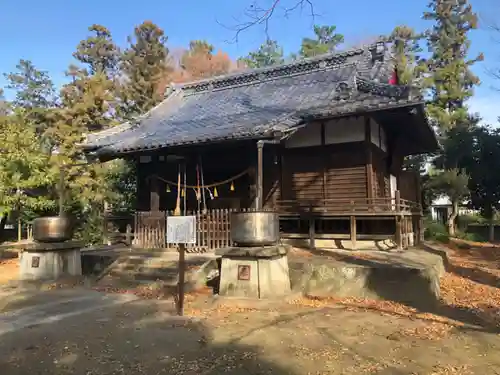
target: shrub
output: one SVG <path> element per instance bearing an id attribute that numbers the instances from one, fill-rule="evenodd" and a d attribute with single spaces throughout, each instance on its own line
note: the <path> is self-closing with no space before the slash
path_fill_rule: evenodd
<path id="1" fill-rule="evenodd" d="M 445 225 L 441 223 L 428 218 L 424 220 L 425 231 L 424 229 L 424 238 L 426 239 L 435 240 L 441 242 L 447 243 L 449 240 L 449 235 L 447 229 Z"/>

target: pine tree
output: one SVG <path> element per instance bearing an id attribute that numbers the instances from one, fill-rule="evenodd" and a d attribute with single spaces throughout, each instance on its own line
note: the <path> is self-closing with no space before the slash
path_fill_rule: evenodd
<path id="1" fill-rule="evenodd" d="M 14 109 L 22 110 L 25 119 L 25 123 L 30 125 L 38 135 L 43 135 L 46 130 L 51 124 L 51 113 L 56 104 L 54 85 L 47 72 L 38 70 L 31 61 L 21 59 L 16 66 L 17 71 L 4 75 L 7 81 L 7 88 L 11 89 L 15 91 L 15 97 L 11 104 Z"/>
<path id="2" fill-rule="evenodd" d="M 314 25 L 314 33 L 316 37 L 315 39 L 307 38 L 303 38 L 300 53 L 300 57 L 307 58 L 332 52 L 334 52 L 337 46 L 344 42 L 344 35 L 335 33 L 336 29 L 336 26 L 324 26 Z"/>
<path id="3" fill-rule="evenodd" d="M 423 74 L 426 71 L 424 62 L 420 55 L 422 51 L 420 43 L 424 36 L 416 33 L 414 29 L 405 25 L 400 25 L 395 28 L 391 34 L 390 38 L 392 41 L 392 53 L 394 60 L 397 76 L 398 84 L 409 85 L 416 87 L 421 87 Z"/>
<path id="4" fill-rule="evenodd" d="M 110 78 L 113 77 L 117 69 L 120 53 L 119 49 L 113 41 L 110 31 L 102 25 L 94 24 L 87 29 L 93 34 L 79 43 L 76 51 L 72 55 L 80 62 L 87 65 L 89 74 L 104 73 Z"/>
<path id="5" fill-rule="evenodd" d="M 246 57 L 239 59 L 240 63 L 249 68 L 260 68 L 270 66 L 278 65 L 284 63 L 283 49 L 279 46 L 277 42 L 272 40 L 267 40 L 266 43 L 262 44 L 257 51 L 251 52 Z"/>
<path id="6" fill-rule="evenodd" d="M 134 35 L 128 38 L 129 46 L 124 52 L 121 59 L 121 70 L 125 77 L 120 93 L 122 104 L 121 113 L 123 117 L 130 118 L 145 113 L 162 100 L 164 94 L 159 92 L 158 87 L 162 82 L 164 75 L 168 68 L 168 59 L 169 51 L 166 45 L 167 38 L 164 34 L 163 30 L 150 21 L 146 21 L 135 28 Z"/>
<path id="7" fill-rule="evenodd" d="M 473 95 L 473 87 L 479 84 L 479 78 L 473 74 L 470 68 L 476 62 L 482 60 L 482 54 L 472 59 L 468 58 L 470 43 L 467 33 L 477 28 L 477 15 L 473 12 L 468 0 L 432 0 L 429 4 L 430 11 L 424 13 L 424 19 L 434 21 L 434 25 L 428 36 L 429 49 L 433 53 L 427 61 L 428 68 L 431 73 L 427 81 L 432 95 L 432 99 L 427 108 L 431 118 L 439 129 L 444 130 L 452 128 L 458 124 L 466 122 L 468 113 L 466 105 L 466 101 Z"/>

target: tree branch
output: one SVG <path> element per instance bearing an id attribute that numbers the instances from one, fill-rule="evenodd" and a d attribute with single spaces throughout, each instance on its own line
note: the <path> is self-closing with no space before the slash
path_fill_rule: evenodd
<path id="1" fill-rule="evenodd" d="M 283 6 L 288 0 L 273 0 L 269 6 L 262 6 L 258 0 L 256 0 L 244 9 L 243 14 L 244 20 L 235 19 L 236 24 L 232 25 L 225 25 L 217 20 L 216 22 L 225 28 L 234 32 L 235 34 L 231 41 L 232 42 L 238 42 L 240 34 L 253 27 L 260 26 L 264 26 L 264 29 L 267 39 L 269 39 L 269 26 L 270 20 L 280 12 L 286 18 L 292 13 L 298 10 L 303 11 L 305 7 L 309 9 L 309 14 L 312 18 L 314 23 L 315 16 L 319 16 L 315 12 L 313 2 L 312 0 L 293 0 L 291 6 Z"/>

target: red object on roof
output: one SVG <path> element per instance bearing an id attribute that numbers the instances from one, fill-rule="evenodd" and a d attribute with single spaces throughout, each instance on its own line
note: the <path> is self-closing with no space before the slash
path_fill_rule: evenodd
<path id="1" fill-rule="evenodd" d="M 389 84 L 392 85 L 398 85 L 398 76 L 396 68 L 393 72 L 393 73 L 389 81 Z"/>

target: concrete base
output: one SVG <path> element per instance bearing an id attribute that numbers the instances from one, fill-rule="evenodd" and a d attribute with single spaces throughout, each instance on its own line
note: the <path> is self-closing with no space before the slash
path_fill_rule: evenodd
<path id="1" fill-rule="evenodd" d="M 241 248 L 235 248 L 223 249 L 217 253 L 222 253 L 219 291 L 219 295 L 224 296 L 255 298 L 275 298 L 287 295 L 291 292 L 287 253 L 287 248 L 280 246 L 273 246 L 263 248 L 253 249 L 246 251 Z"/>
<path id="2" fill-rule="evenodd" d="M 305 257 L 290 255 L 290 276 L 293 291 L 302 293 L 309 296 L 322 298 L 329 297 L 351 297 L 388 300 L 394 301 L 421 309 L 433 307 L 439 304 L 440 292 L 439 278 L 444 272 L 443 262 L 440 256 L 417 249 L 413 249 L 399 253 L 389 253 L 378 251 L 360 251 L 361 258 L 351 251 L 332 251 L 332 256 L 324 255 Z"/>
<path id="3" fill-rule="evenodd" d="M 78 276 L 82 275 L 81 257 L 79 244 L 73 243 L 64 249 L 60 244 L 32 244 L 25 249 L 20 255 L 20 280 L 53 280 L 63 276 Z"/>

